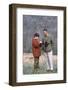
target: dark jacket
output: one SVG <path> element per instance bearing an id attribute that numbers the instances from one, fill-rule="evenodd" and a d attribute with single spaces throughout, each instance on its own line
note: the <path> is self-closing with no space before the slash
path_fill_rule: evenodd
<path id="1" fill-rule="evenodd" d="M 51 36 L 49 34 L 48 36 L 44 36 L 43 40 L 42 38 L 43 45 L 42 45 L 44 52 L 50 52 L 52 49 L 53 45 L 53 41 Z"/>

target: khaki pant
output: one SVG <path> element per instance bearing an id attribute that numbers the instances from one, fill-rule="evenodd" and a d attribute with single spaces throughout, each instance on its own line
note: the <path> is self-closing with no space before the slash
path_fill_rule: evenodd
<path id="1" fill-rule="evenodd" d="M 52 51 L 49 52 L 45 53 L 44 54 L 46 58 L 47 56 L 47 69 L 50 70 L 48 69 L 53 70 L 53 62 Z"/>
<path id="2" fill-rule="evenodd" d="M 34 58 L 34 69 L 39 68 L 39 58 Z"/>

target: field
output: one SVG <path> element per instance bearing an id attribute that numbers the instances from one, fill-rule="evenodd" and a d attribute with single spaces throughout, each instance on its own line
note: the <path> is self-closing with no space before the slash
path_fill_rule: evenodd
<path id="1" fill-rule="evenodd" d="M 24 53 L 23 58 L 23 73 L 24 75 L 31 74 L 42 74 L 53 73 L 57 73 L 57 56 L 55 55 L 53 55 L 53 69 L 54 67 L 53 71 L 47 71 L 47 63 L 46 65 L 47 58 L 43 56 L 45 55 L 43 54 L 41 55 L 39 61 L 39 69 L 34 70 L 34 59 L 32 53 Z"/>

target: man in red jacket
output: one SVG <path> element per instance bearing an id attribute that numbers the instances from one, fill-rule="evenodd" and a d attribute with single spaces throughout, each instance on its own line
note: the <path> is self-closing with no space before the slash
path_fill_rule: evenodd
<path id="1" fill-rule="evenodd" d="M 34 58 L 34 69 L 37 68 L 39 68 L 39 58 L 41 54 L 41 50 L 40 47 L 41 43 L 39 39 L 39 34 L 37 33 L 35 33 L 33 38 L 32 41 L 32 50 Z"/>

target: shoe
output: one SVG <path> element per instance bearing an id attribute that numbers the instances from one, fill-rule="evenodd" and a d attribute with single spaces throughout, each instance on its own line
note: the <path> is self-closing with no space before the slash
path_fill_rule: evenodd
<path id="1" fill-rule="evenodd" d="M 53 71 L 53 68 L 49 69 L 52 71 Z"/>
<path id="2" fill-rule="evenodd" d="M 48 74 L 49 73 L 53 73 L 53 69 L 51 70 L 52 69 L 47 69 Z"/>

